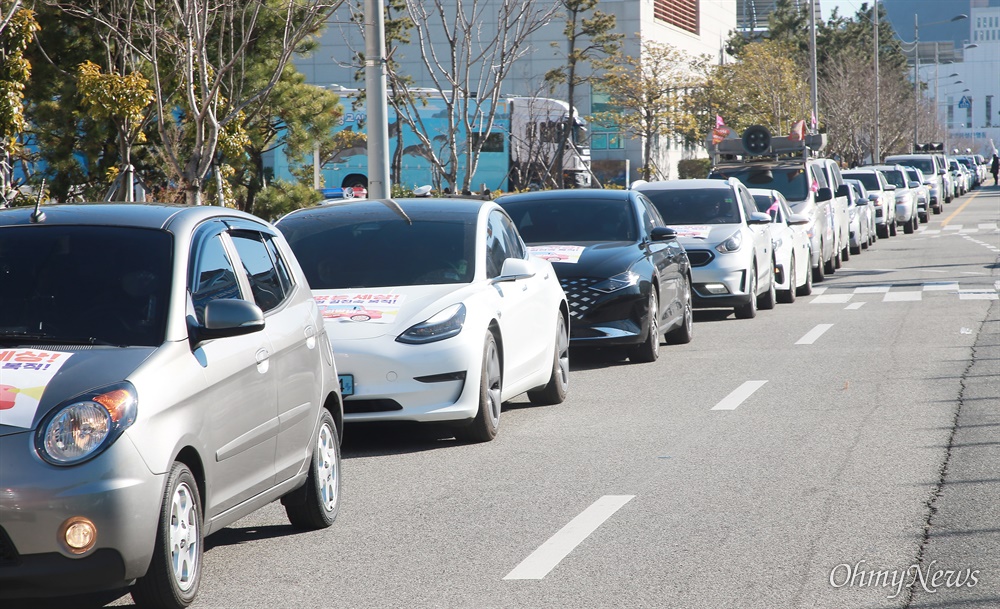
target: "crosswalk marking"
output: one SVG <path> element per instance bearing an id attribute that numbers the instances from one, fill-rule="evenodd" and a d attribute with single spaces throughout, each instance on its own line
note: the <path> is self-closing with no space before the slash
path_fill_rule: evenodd
<path id="1" fill-rule="evenodd" d="M 994 290 L 959 290 L 958 294 L 960 300 L 1000 300 L 1000 295 Z"/>
<path id="2" fill-rule="evenodd" d="M 812 304 L 840 304 L 847 303 L 852 298 L 853 294 L 849 293 L 847 294 L 826 294 L 818 296 L 812 300 Z"/>
<path id="3" fill-rule="evenodd" d="M 883 302 L 893 302 L 916 301 L 920 301 L 922 298 L 922 291 L 899 291 L 897 292 L 886 292 L 883 298 Z"/>
<path id="4" fill-rule="evenodd" d="M 957 292 L 959 289 L 959 284 L 956 282 L 932 282 L 930 283 L 924 283 L 922 287 L 923 291 L 953 291 Z"/>
<path id="5" fill-rule="evenodd" d="M 888 292 L 892 286 L 884 285 L 882 286 L 864 286 L 855 288 L 854 293 L 857 294 L 882 293 Z"/>
<path id="6" fill-rule="evenodd" d="M 958 295 L 961 300 L 1000 300 L 1000 281 L 995 282 L 994 287 L 967 287 L 963 289 L 958 281 L 926 281 L 916 285 L 912 284 L 859 286 L 860 287 L 838 289 L 834 285 L 831 293 L 826 286 L 821 293 L 818 288 L 814 290 L 814 296 L 810 302 L 814 304 L 849 304 L 845 308 L 849 310 L 855 310 L 861 307 L 865 302 L 852 302 L 856 295 L 863 301 L 866 295 L 882 295 L 882 302 L 913 302 L 922 300 L 924 293 L 951 295 Z"/>

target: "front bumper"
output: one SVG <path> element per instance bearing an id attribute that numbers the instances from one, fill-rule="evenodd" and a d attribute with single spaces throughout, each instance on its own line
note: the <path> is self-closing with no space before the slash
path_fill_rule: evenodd
<path id="1" fill-rule="evenodd" d="M 467 327 L 456 336 L 433 343 L 412 345 L 396 342 L 391 335 L 372 339 L 338 340 L 334 338 L 336 367 L 340 375 L 353 375 L 354 394 L 344 398 L 345 422 L 414 421 L 422 422 L 467 420 L 474 418 L 479 409 L 479 389 L 483 345 L 482 336 Z"/>
<path id="2" fill-rule="evenodd" d="M 710 250 L 689 250 L 689 259 L 692 251 L 696 252 L 694 259 L 702 260 L 709 259 L 705 263 L 691 268 L 692 278 L 693 308 L 733 307 L 747 304 L 754 295 L 750 293 L 749 271 L 752 267 L 752 251 L 748 248 L 737 252 L 723 254 Z"/>
<path id="3" fill-rule="evenodd" d="M 596 278 L 561 278 L 560 282 L 566 295 L 571 314 L 570 333 L 570 344 L 574 347 L 590 347 L 623 346 L 639 344 L 646 338 L 648 305 L 648 293 L 638 284 L 608 293 L 596 291 L 591 287 L 606 280 Z"/>
<path id="4" fill-rule="evenodd" d="M 90 461 L 71 467 L 51 466 L 35 454 L 34 430 L 0 437 L 0 526 L 9 540 L 5 562 L 0 568 L 0 597 L 47 597 L 121 589 L 146 573 L 151 560 L 158 522 L 165 475 L 151 474 L 126 433 L 104 452 Z M 58 533 L 63 523 L 72 516 L 84 516 L 96 525 L 96 541 L 92 549 L 81 555 L 75 555 L 58 540 Z"/>

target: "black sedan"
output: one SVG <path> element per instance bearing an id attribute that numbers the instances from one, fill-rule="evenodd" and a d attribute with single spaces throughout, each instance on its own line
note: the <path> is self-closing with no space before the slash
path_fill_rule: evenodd
<path id="1" fill-rule="evenodd" d="M 657 360 L 661 334 L 670 343 L 688 343 L 693 335 L 690 266 L 685 250 L 677 241 L 675 231 L 665 226 L 660 214 L 645 196 L 633 190 L 574 189 L 532 192 L 502 196 L 496 202 L 507 211 L 532 253 L 551 261 L 569 302 L 571 318 L 571 345 L 575 347 L 627 347 L 631 361 L 648 362 Z"/>

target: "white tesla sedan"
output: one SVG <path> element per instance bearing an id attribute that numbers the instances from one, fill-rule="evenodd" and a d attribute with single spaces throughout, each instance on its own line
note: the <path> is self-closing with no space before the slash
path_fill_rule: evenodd
<path id="1" fill-rule="evenodd" d="M 772 189 L 749 189 L 758 210 L 769 215 L 772 221 L 770 226 L 775 260 L 775 278 L 778 302 L 792 303 L 797 295 L 805 296 L 812 294 L 811 243 L 806 227 L 809 223 L 809 218 L 803 215 L 794 214 L 785 198 L 779 191 Z"/>
<path id="2" fill-rule="evenodd" d="M 397 420 L 456 423 L 458 437 L 474 441 L 492 441 L 498 430 L 502 402 L 526 392 L 533 403 L 555 404 L 564 400 L 568 386 L 568 304 L 550 261 L 531 256 L 506 212 L 492 201 L 416 198 L 392 200 L 348 200 L 292 212 L 276 223 L 295 252 L 324 315 L 334 348 L 344 399 L 345 421 L 354 422 Z"/>

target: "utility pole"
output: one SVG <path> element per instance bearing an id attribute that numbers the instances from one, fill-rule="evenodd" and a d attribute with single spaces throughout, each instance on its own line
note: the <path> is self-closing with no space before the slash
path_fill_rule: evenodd
<path id="1" fill-rule="evenodd" d="M 381 0 L 365 0 L 365 70 L 367 118 L 368 171 L 368 193 L 370 198 L 388 198 L 392 192 L 389 183 L 389 147 L 387 105 L 387 92 L 384 15 Z"/>
<path id="2" fill-rule="evenodd" d="M 915 36 L 914 43 L 914 114 L 913 137 L 913 151 L 916 152 L 918 144 L 919 100 L 919 45 L 918 22 L 918 14 L 914 13 L 914 32 Z"/>
<path id="3" fill-rule="evenodd" d="M 810 12 L 810 38 L 809 42 L 811 61 L 811 106 L 813 118 L 816 122 L 818 131 L 819 112 L 818 111 L 817 59 L 816 42 L 816 17 L 815 12 L 816 4 L 816 0 L 809 0 Z"/>
<path id="4" fill-rule="evenodd" d="M 873 11 L 874 37 L 874 59 L 875 81 L 875 118 L 874 141 L 872 156 L 872 162 L 878 165 L 881 161 L 880 138 L 880 84 L 879 61 L 879 31 L 880 23 L 878 5 L 878 0 L 874 0 Z"/>

